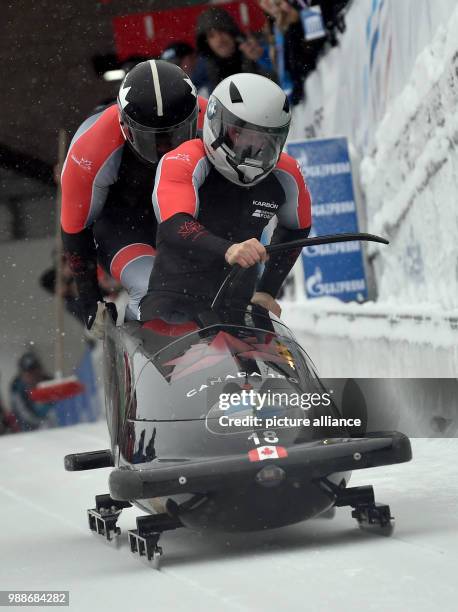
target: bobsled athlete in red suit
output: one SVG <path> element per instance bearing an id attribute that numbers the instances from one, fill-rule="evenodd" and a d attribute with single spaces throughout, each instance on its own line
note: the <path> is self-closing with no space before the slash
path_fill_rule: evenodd
<path id="1" fill-rule="evenodd" d="M 161 60 L 140 62 L 127 74 L 120 87 L 117 103 L 90 117 L 81 125 L 72 140 L 62 173 L 62 209 L 61 220 L 64 249 L 77 284 L 79 309 L 86 326 L 96 334 L 101 332 L 104 314 L 108 308 L 114 318 L 115 305 L 104 303 L 97 281 L 97 261 L 117 280 L 125 287 L 130 296 L 125 318 L 137 318 L 139 301 L 146 292 L 156 253 L 156 234 L 157 224 L 151 201 L 157 165 L 162 156 L 182 143 L 196 137 L 196 130 L 202 127 L 206 101 L 199 97 L 191 80 L 179 67 Z"/>
<path id="2" fill-rule="evenodd" d="M 236 264 L 256 270 L 256 263 L 267 262 L 254 294 L 247 298 L 279 315 L 280 310 L 275 297 L 301 250 L 274 254 L 267 260 L 266 251 L 260 240 L 262 232 L 272 218 L 277 217 L 271 244 L 306 238 L 311 228 L 311 198 L 297 162 L 282 151 L 289 129 L 291 115 L 287 97 L 279 86 L 263 76 L 245 73 L 228 77 L 217 86 L 209 100 L 204 120 L 203 141 L 196 139 L 183 144 L 162 158 L 156 175 L 153 202 L 158 223 L 156 260 L 147 295 L 140 304 L 141 319 L 166 318 L 183 311 L 190 312 L 189 305 L 192 301 L 200 307 L 209 305 L 231 265 Z"/>

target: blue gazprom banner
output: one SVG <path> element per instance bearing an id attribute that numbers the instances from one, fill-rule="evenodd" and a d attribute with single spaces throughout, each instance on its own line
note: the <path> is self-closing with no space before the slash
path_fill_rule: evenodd
<path id="1" fill-rule="evenodd" d="M 330 234 L 355 232 L 359 231 L 347 138 L 333 138 L 331 139 L 316 139 L 292 142 L 287 145 L 287 151 L 298 161 L 312 197 L 312 229 L 311 236 Z M 367 288 L 361 243 L 357 241 L 320 245 L 305 248 L 302 253 L 307 297 L 312 298 L 326 296 L 333 296 L 345 301 L 363 301 L 367 299 Z"/>

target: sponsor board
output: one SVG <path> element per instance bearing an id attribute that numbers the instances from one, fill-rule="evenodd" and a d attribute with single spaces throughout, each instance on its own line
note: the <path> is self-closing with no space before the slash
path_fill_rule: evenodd
<path id="1" fill-rule="evenodd" d="M 287 146 L 287 152 L 296 159 L 309 188 L 312 198 L 312 236 L 342 233 L 358 232 L 359 228 L 347 138 L 306 140 L 290 142 Z M 368 296 L 361 243 L 357 241 L 320 245 L 303 249 L 302 260 L 305 277 L 305 285 L 307 297 L 312 298 L 327 296 L 336 297 L 343 301 L 365 301 Z"/>

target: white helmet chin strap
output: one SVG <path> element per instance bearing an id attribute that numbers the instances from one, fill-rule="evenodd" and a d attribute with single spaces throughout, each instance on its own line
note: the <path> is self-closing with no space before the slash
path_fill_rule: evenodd
<path id="1" fill-rule="evenodd" d="M 217 147 L 214 142 L 212 146 L 214 150 L 221 147 L 226 157 L 227 162 L 233 169 L 237 173 L 240 183 L 245 185 L 249 185 L 258 177 L 265 173 L 260 162 L 256 159 L 251 160 L 252 163 L 246 163 L 236 164 L 233 158 L 233 154 L 227 147 L 225 144 L 218 144 L 216 140 Z M 250 160 L 246 159 L 245 162 L 249 162 Z"/>
<path id="2" fill-rule="evenodd" d="M 248 179 L 248 183 L 251 182 L 261 175 L 264 174 L 264 170 L 260 167 L 253 166 L 251 165 L 241 164 L 237 166 L 237 167 L 240 172 Z"/>

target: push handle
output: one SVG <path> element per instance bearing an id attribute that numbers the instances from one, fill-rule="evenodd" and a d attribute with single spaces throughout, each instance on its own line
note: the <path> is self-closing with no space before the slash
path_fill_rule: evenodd
<path id="1" fill-rule="evenodd" d="M 375 242 L 383 244 L 389 244 L 389 241 L 382 237 L 376 235 L 365 233 L 345 233 L 343 234 L 327 235 L 301 239 L 296 240 L 284 243 L 280 243 L 266 246 L 266 252 L 269 254 L 317 245 L 358 240 L 363 241 Z M 228 293 L 240 280 L 246 269 L 237 264 L 235 264 L 221 285 L 212 303 L 212 309 L 217 310 L 224 302 Z"/>

